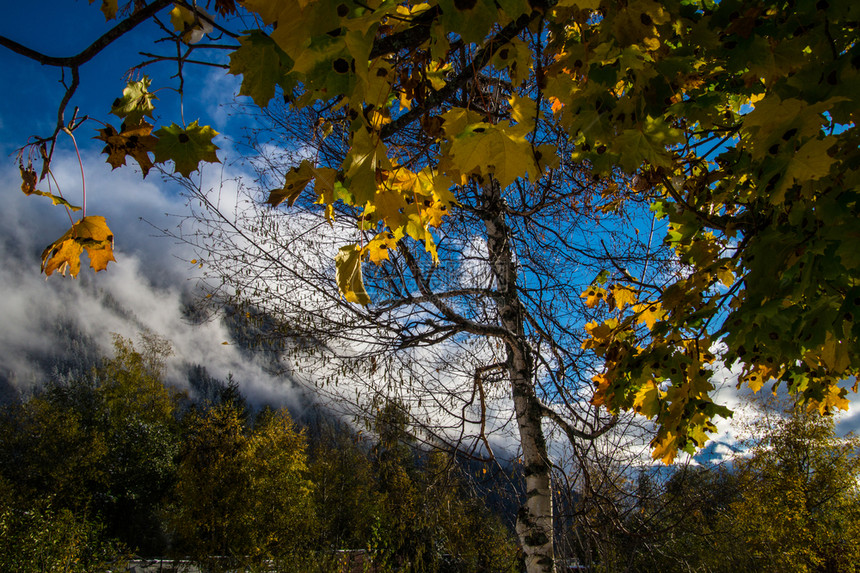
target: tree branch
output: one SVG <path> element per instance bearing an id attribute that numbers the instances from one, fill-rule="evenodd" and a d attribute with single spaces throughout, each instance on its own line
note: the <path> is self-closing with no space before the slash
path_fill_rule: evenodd
<path id="1" fill-rule="evenodd" d="M 534 10 L 531 14 L 524 14 L 506 26 L 480 48 L 471 62 L 451 81 L 447 83 L 444 87 L 429 94 L 422 105 L 414 107 L 410 110 L 383 127 L 380 133 L 382 140 L 389 137 L 424 114 L 429 110 L 445 102 L 470 79 L 474 76 L 475 72 L 484 68 L 492 59 L 496 52 L 518 35 L 536 18 L 541 14 Z"/>
<path id="2" fill-rule="evenodd" d="M 34 60 L 43 65 L 74 68 L 86 63 L 119 38 L 153 16 L 159 11 L 173 3 L 173 0 L 155 0 L 154 2 L 135 12 L 130 16 L 119 23 L 97 39 L 81 52 L 75 56 L 57 57 L 47 55 L 22 45 L 0 34 L 0 44 L 10 50 L 21 55 Z"/>
<path id="3" fill-rule="evenodd" d="M 551 408 L 541 403 L 538 403 L 543 415 L 551 420 L 563 430 L 572 444 L 578 439 L 592 441 L 599 437 L 614 427 L 617 422 L 617 416 L 613 416 L 609 422 L 601 428 L 595 430 L 590 433 L 587 433 L 572 426 Z"/>

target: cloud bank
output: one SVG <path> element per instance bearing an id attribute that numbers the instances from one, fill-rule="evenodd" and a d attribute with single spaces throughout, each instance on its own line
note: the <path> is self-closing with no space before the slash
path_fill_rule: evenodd
<path id="1" fill-rule="evenodd" d="M 78 280 L 56 274 L 47 279 L 40 272 L 40 255 L 44 247 L 64 233 L 70 224 L 65 211 L 41 197 L 25 197 L 19 190 L 20 176 L 10 163 L 0 171 L 0 187 L 4 194 L 4 208 L 0 213 L 0 315 L 4 318 L 0 334 L 0 376 L 25 393 L 51 376 L 41 359 L 58 350 L 111 356 L 113 332 L 134 340 L 141 331 L 150 331 L 169 339 L 175 354 L 168 362 L 168 379 L 179 385 L 185 384 L 185 372 L 189 363 L 203 364 L 211 376 L 223 380 L 231 373 L 253 404 L 297 405 L 297 390 L 290 379 L 270 374 L 260 360 L 251 359 L 230 341 L 230 333 L 221 320 L 194 322 L 183 311 L 195 287 L 195 266 L 189 262 L 195 255 L 188 246 L 168 239 L 159 230 L 186 224 L 186 200 L 165 190 L 171 187 L 157 180 L 155 172 L 145 181 L 131 168 L 111 171 L 100 155 L 85 153 L 88 215 L 104 215 L 115 236 L 116 263 L 111 263 L 106 271 L 93 275 L 85 256 Z M 74 204 L 80 204 L 81 178 L 77 158 L 62 156 L 54 159 L 54 173 L 66 198 Z"/>

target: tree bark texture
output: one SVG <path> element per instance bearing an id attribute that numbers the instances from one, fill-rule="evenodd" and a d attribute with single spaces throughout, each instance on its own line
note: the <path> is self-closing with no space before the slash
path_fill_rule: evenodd
<path id="1" fill-rule="evenodd" d="M 518 511 L 516 531 L 525 556 L 527 573 L 554 573 L 553 522 L 551 471 L 542 424 L 542 412 L 534 387 L 534 368 L 532 352 L 525 335 L 523 309 L 517 290 L 517 270 L 510 229 L 506 221 L 503 201 L 498 183 L 492 180 L 484 183 L 482 212 L 486 230 L 489 259 L 498 292 L 496 303 L 500 325 L 506 332 L 507 367 L 521 443 L 526 491 L 526 500 Z"/>

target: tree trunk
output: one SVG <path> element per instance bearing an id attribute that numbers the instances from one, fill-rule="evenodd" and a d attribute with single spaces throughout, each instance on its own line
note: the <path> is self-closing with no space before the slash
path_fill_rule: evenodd
<path id="1" fill-rule="evenodd" d="M 482 212 L 486 230 L 489 259 L 498 294 L 496 303 L 500 324 L 509 334 L 506 344 L 508 372 L 520 436 L 526 484 L 526 500 L 518 511 L 516 531 L 524 553 L 527 573 L 551 573 L 555 571 L 553 553 L 553 527 L 551 473 L 542 426 L 542 415 L 534 388 L 534 369 L 532 353 L 524 332 L 522 307 L 516 286 L 517 274 L 510 231 L 505 218 L 503 199 L 497 182 L 491 181 L 484 184 Z"/>

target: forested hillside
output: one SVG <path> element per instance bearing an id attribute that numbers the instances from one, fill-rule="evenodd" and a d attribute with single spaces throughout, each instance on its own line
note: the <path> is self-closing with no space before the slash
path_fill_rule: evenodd
<path id="1" fill-rule="evenodd" d="M 469 475 L 447 454 L 413 448 L 398 404 L 386 404 L 366 439 L 344 424 L 320 414 L 314 417 L 312 436 L 283 409 L 250 408 L 235 381 L 221 382 L 196 370 L 199 399 L 163 384 L 162 373 L 170 345 L 156 336 L 145 336 L 139 350 L 129 341 L 117 336 L 114 357 L 84 375 L 51 381 L 26 400 L 5 406 L 0 417 L 0 533 L 0 569 L 7 571 L 99 571 L 117 567 L 117 562 L 134 555 L 188 558 L 211 571 L 275 564 L 282 571 L 335 571 L 343 559 L 372 563 L 375 570 L 454 571 L 516 571 L 517 555 L 513 534 L 469 489 Z"/>
<path id="2" fill-rule="evenodd" d="M 85 373 L 52 380 L 27 399 L 4 406 L 0 415 L 0 566 L 3 571 L 114 571 L 133 556 L 185 559 L 208 571 L 246 570 L 309 571 L 521 571 L 522 565 L 511 526 L 500 519 L 516 503 L 515 470 L 496 472 L 415 443 L 403 404 L 384 402 L 362 432 L 320 410 L 306 409 L 301 425 L 284 409 L 250 407 L 236 380 L 220 381 L 198 366 L 189 370 L 191 392 L 163 384 L 163 367 L 171 348 L 164 339 L 147 334 L 137 346 L 117 335 L 114 356 Z M 596 571 L 851 571 L 860 558 L 860 517 L 858 439 L 834 437 L 833 422 L 795 409 L 786 413 L 770 406 L 750 429 L 749 454 L 724 467 L 682 466 L 667 474 L 647 469 L 604 477 L 601 498 L 558 495 L 560 571 L 574 566 Z"/>

